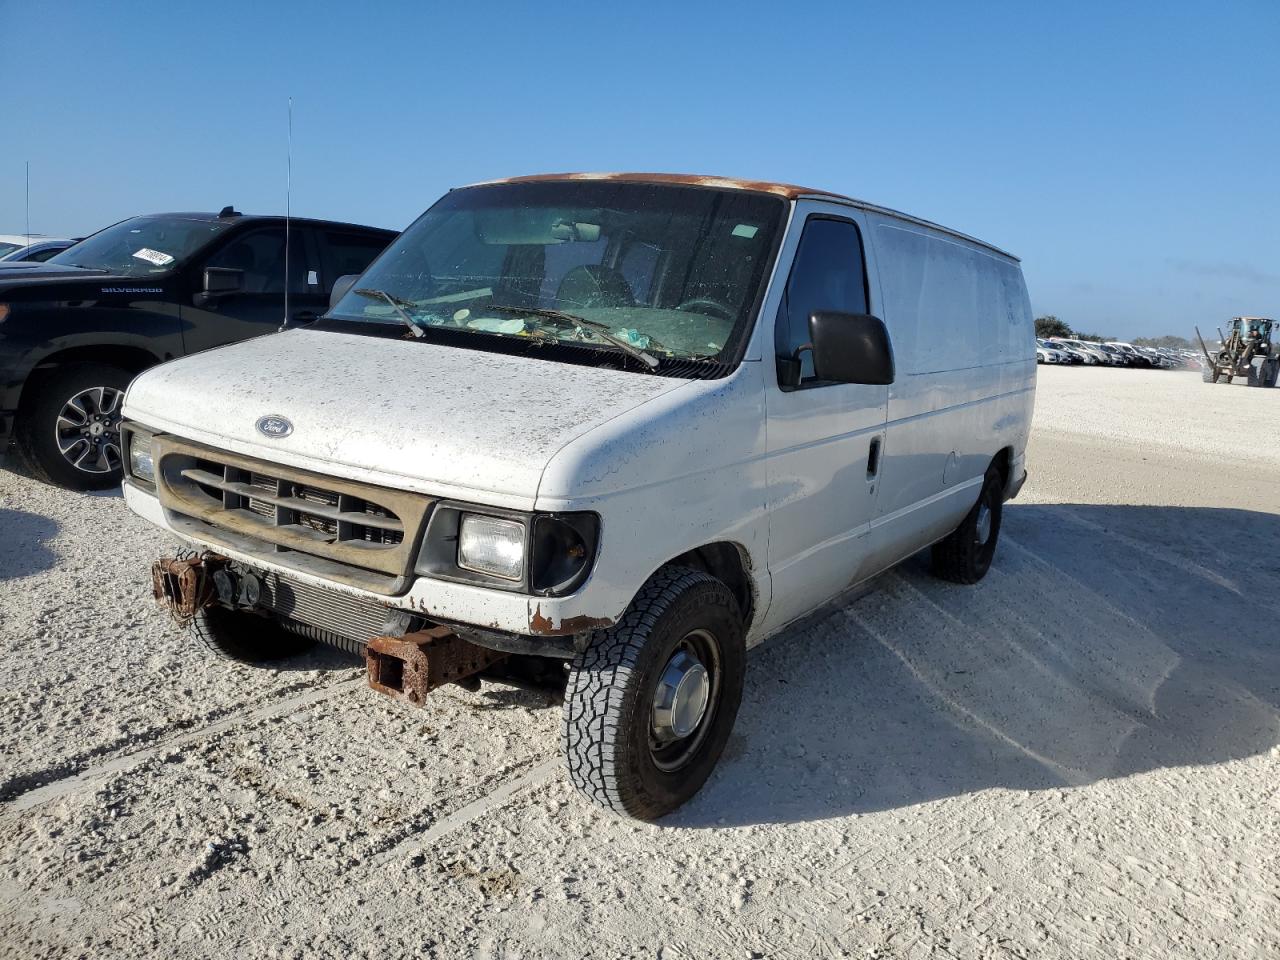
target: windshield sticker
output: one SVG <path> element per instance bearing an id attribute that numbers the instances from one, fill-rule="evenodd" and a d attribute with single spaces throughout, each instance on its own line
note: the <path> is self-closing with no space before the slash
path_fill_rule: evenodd
<path id="1" fill-rule="evenodd" d="M 147 261 L 158 266 L 165 266 L 174 262 L 174 257 L 168 254 L 145 247 L 135 251 L 132 255 L 133 257 Z"/>
<path id="2" fill-rule="evenodd" d="M 752 239 L 756 236 L 759 228 L 756 226 L 748 224 L 737 224 L 732 231 L 732 235 L 739 238 Z"/>

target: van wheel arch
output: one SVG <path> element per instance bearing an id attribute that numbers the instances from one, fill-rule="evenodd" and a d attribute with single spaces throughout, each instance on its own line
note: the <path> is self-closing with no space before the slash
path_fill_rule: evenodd
<path id="1" fill-rule="evenodd" d="M 95 363 L 118 367 L 135 376 L 150 367 L 159 364 L 163 360 L 142 347 L 113 344 L 75 347 L 58 351 L 41 358 L 28 375 L 19 395 L 18 407 L 21 411 L 34 392 L 31 388 L 42 379 L 58 368 L 72 363 Z"/>
<path id="2" fill-rule="evenodd" d="M 678 567 L 701 571 L 717 579 L 728 587 L 737 602 L 745 631 L 749 631 L 757 608 L 755 584 L 750 574 L 752 565 L 749 553 L 739 544 L 727 541 L 717 541 L 697 547 L 670 559 L 658 568 Z M 656 569 L 651 576 L 658 574 Z"/>

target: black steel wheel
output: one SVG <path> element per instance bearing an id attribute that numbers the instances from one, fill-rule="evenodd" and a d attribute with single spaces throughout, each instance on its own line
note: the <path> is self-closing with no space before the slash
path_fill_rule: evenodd
<path id="1" fill-rule="evenodd" d="M 997 545 L 1002 518 L 1004 480 L 1000 472 L 993 467 L 988 469 L 977 501 L 960 525 L 947 537 L 933 546 L 931 553 L 933 573 L 940 578 L 962 584 L 974 584 L 980 581 L 989 570 Z"/>

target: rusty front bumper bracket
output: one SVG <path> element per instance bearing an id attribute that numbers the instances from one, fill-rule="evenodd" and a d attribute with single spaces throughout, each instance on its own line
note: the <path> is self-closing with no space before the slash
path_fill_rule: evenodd
<path id="1" fill-rule="evenodd" d="M 369 685 L 376 691 L 420 707 L 428 692 L 447 683 L 463 681 L 489 666 L 506 658 L 507 654 L 470 643 L 460 638 L 447 627 L 436 626 L 399 637 L 380 636 L 371 640 L 366 646 L 366 659 Z"/>
<path id="2" fill-rule="evenodd" d="M 156 601 L 166 606 L 176 622 L 185 626 L 202 610 L 214 601 L 216 593 L 212 574 L 218 569 L 230 563 L 227 558 L 208 553 L 183 557 L 163 557 L 155 561 L 152 566 L 153 595 Z"/>

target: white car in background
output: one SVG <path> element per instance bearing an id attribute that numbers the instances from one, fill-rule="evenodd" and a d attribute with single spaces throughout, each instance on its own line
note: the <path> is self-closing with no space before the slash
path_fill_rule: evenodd
<path id="1" fill-rule="evenodd" d="M 1087 365 L 1107 365 L 1110 361 L 1104 352 L 1098 349 L 1098 345 L 1076 339 L 1060 338 L 1052 338 L 1051 343 L 1059 345 L 1080 355 Z"/>
<path id="2" fill-rule="evenodd" d="M 1053 343 L 1043 339 L 1037 338 L 1037 345 L 1036 356 L 1038 364 L 1069 364 L 1070 360 L 1066 352 Z"/>
<path id="3" fill-rule="evenodd" d="M 67 238 L 59 238 L 37 235 L 0 235 L 0 263 L 21 262 L 42 262 L 73 245 L 78 240 Z"/>

